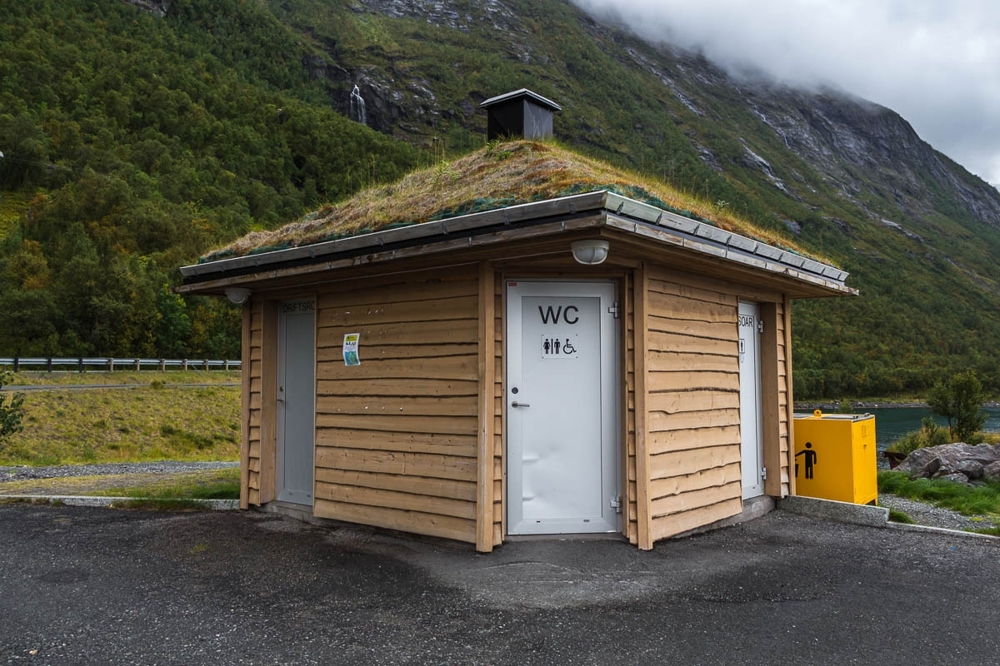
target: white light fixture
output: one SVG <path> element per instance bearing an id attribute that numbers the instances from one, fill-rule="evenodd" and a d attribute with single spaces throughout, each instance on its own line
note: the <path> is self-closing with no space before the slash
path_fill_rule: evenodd
<path id="1" fill-rule="evenodd" d="M 252 293 L 250 289 L 232 287 L 225 290 L 226 295 L 231 302 L 237 305 L 241 305 L 245 303 Z"/>
<path id="2" fill-rule="evenodd" d="M 578 263 L 586 265 L 597 265 L 602 263 L 607 259 L 609 248 L 609 242 L 604 240 L 580 240 L 571 243 L 571 250 L 574 258 Z"/>

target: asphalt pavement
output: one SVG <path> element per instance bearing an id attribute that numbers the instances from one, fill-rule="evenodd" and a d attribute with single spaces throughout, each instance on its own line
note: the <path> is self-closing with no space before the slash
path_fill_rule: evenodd
<path id="1" fill-rule="evenodd" d="M 777 511 L 749 523 L 693 537 L 658 543 L 651 553 L 614 540 L 512 541 L 486 556 L 466 545 L 359 528 L 315 526 L 261 513 L 160 513 L 23 505 L 0 505 L 0 664 L 880 664 L 997 664 L 1000 653 L 1000 546 L 997 541 L 845 525 Z"/>

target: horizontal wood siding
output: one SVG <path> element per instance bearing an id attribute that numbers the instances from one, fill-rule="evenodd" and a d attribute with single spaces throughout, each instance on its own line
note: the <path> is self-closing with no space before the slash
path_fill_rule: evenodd
<path id="1" fill-rule="evenodd" d="M 471 542 L 476 542 L 478 401 L 478 276 L 474 269 L 459 269 L 444 275 L 439 271 L 367 284 L 361 280 L 321 292 L 318 297 L 315 515 L 324 517 Z M 343 337 L 349 333 L 360 333 L 360 366 L 346 367 L 342 355 Z"/>
<path id="2" fill-rule="evenodd" d="M 260 505 L 261 439 L 262 404 L 262 355 L 263 321 L 264 316 L 263 303 L 260 299 L 253 299 L 249 309 L 249 316 L 245 318 L 245 325 L 249 330 L 244 332 L 244 341 L 249 344 L 242 354 L 249 361 L 243 367 L 244 381 L 244 394 L 241 399 L 246 405 L 247 424 L 246 449 L 245 457 L 246 467 L 242 474 L 245 494 L 241 493 L 241 499 L 246 496 L 246 504 Z"/>
<path id="3" fill-rule="evenodd" d="M 739 513 L 742 507 L 741 494 L 737 296 L 713 289 L 681 283 L 654 274 L 648 279 L 647 310 L 645 320 L 648 367 L 646 385 L 648 471 L 651 530 L 653 540 L 669 537 Z"/>

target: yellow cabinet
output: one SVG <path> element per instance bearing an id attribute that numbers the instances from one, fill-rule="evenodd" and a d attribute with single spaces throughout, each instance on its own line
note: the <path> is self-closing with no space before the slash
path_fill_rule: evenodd
<path id="1" fill-rule="evenodd" d="M 796 415 L 794 422 L 796 495 L 863 504 L 878 503 L 875 419 L 873 415 L 835 414 L 826 415 L 818 410 L 812 415 Z"/>

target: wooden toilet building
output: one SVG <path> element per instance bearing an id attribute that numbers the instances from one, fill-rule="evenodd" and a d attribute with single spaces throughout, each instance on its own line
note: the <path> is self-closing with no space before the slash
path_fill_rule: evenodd
<path id="1" fill-rule="evenodd" d="M 748 504 L 793 493 L 790 300 L 853 294 L 842 270 L 677 212 L 642 188 L 611 184 L 595 163 L 549 144 L 522 141 L 488 147 L 443 169 L 431 169 L 323 211 L 270 235 L 256 234 L 183 270 L 182 293 L 225 294 L 243 306 L 242 507 L 297 504 L 313 516 L 465 541 L 486 553 L 515 535 L 617 533 L 645 550 L 656 541 L 740 516 Z"/>

